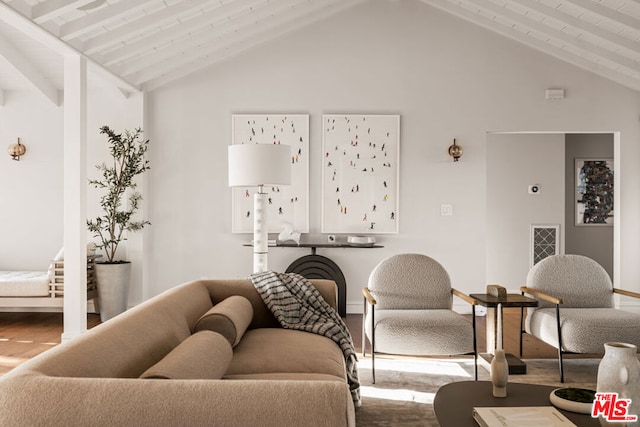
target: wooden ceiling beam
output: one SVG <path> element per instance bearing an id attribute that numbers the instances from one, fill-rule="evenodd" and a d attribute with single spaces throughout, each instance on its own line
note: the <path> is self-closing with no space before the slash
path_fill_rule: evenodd
<path id="1" fill-rule="evenodd" d="M 3 2 L 0 2 L 0 18 L 7 24 L 48 48 L 61 55 L 77 55 L 84 56 L 83 53 L 61 40 L 35 23 L 34 22 Z M 124 90 L 134 93 L 140 92 L 139 88 L 94 61 L 90 58 L 86 58 L 89 67 L 108 81 Z"/>
<path id="2" fill-rule="evenodd" d="M 82 50 L 88 54 L 92 54 L 104 49 L 115 46 L 121 46 L 127 39 L 151 29 L 158 29 L 169 22 L 177 22 L 181 15 L 188 15 L 210 3 L 219 3 L 219 0 L 190 0 L 186 8 L 184 3 L 179 2 L 148 14 L 144 16 L 126 23 L 106 33 L 88 39 L 83 43 Z M 235 4 L 239 0 L 235 0 L 229 4 Z M 151 38 L 158 35 L 154 33 Z M 224 5 L 214 10 L 227 6 Z"/>
<path id="3" fill-rule="evenodd" d="M 60 105 L 58 93 L 57 89 L 34 64 L 7 40 L 4 38 L 0 38 L 0 55 L 8 61 L 21 75 L 25 77 L 32 86 L 56 106 Z"/>
<path id="4" fill-rule="evenodd" d="M 240 37 L 247 28 L 258 27 L 269 17 L 282 18 L 281 21 L 285 21 L 285 25 L 291 25 L 287 16 L 295 13 L 294 7 L 307 0 L 280 0 L 276 9 L 272 7 L 264 8 L 255 8 L 249 13 L 244 14 L 234 19 L 219 20 L 220 24 L 207 25 L 199 30 L 190 32 L 189 38 L 142 55 L 129 55 L 133 59 L 117 69 L 123 75 L 131 75 L 147 68 L 153 68 L 158 64 L 172 58 L 179 57 L 183 54 L 195 50 L 207 49 L 208 44 L 223 42 L 230 37 Z M 321 5 L 327 5 L 325 0 Z"/>
<path id="5" fill-rule="evenodd" d="M 110 5 L 104 7 L 80 18 L 67 22 L 59 27 L 58 36 L 65 41 L 69 41 L 94 30 L 101 27 L 123 18 L 144 8 L 157 0 L 126 0 Z"/>
<path id="6" fill-rule="evenodd" d="M 43 2 L 35 5 L 31 8 L 31 19 L 36 23 L 41 24 L 56 18 L 71 10 L 74 10 L 96 0 L 47 0 Z"/>
<path id="7" fill-rule="evenodd" d="M 283 17 L 275 15 L 267 20 L 257 22 L 245 31 L 240 31 L 232 37 L 228 37 L 221 43 L 211 44 L 207 47 L 202 46 L 180 56 L 165 61 L 150 68 L 149 72 L 136 74 L 137 80 L 145 90 L 152 90 L 191 73 L 205 68 L 220 62 L 241 52 L 249 50 L 300 29 L 310 24 L 324 19 L 362 3 L 367 0 L 334 0 L 321 3 L 309 1 L 309 7 L 302 8 Z"/>
<path id="8" fill-rule="evenodd" d="M 636 52 L 640 55 L 640 42 L 638 42 L 611 32 L 599 26 L 578 18 L 553 7 L 547 6 L 540 2 L 533 2 L 525 0 L 510 0 L 511 2 L 549 17 L 581 31 L 592 35 L 605 41 Z"/>
<path id="9" fill-rule="evenodd" d="M 548 55 L 550 55 L 561 61 L 568 63 L 634 90 L 640 92 L 640 80 L 603 66 L 592 61 L 584 58 L 564 49 L 555 46 L 527 35 L 515 29 L 503 25 L 497 26 L 495 20 L 489 19 L 469 10 L 445 0 L 420 0 L 424 3 L 465 20 L 471 23 L 482 27 L 490 31 L 501 35 Z"/>
<path id="10" fill-rule="evenodd" d="M 230 20 L 232 21 L 241 18 L 233 18 L 238 15 L 247 16 L 262 13 L 273 13 L 273 9 L 278 9 L 284 4 L 304 0 L 280 0 L 276 3 L 269 3 L 269 0 L 236 0 L 221 7 L 175 25 L 160 32 L 152 34 L 104 55 L 101 62 L 106 65 L 110 65 L 152 52 L 156 52 L 155 47 L 171 43 L 177 39 L 183 38 L 204 29 L 213 28 Z"/>
<path id="11" fill-rule="evenodd" d="M 264 9 L 254 10 L 249 14 L 244 15 L 235 20 L 225 22 L 221 25 L 219 30 L 204 32 L 203 37 L 197 44 L 191 43 L 184 45 L 183 49 L 175 51 L 171 56 L 165 56 L 160 60 L 144 67 L 144 71 L 138 73 L 124 74 L 136 81 L 145 81 L 164 73 L 166 68 L 173 68 L 176 63 L 188 63 L 195 60 L 201 55 L 207 55 L 212 51 L 217 51 L 221 46 L 225 47 L 233 44 L 234 40 L 245 39 L 252 36 L 260 40 L 259 35 L 265 33 L 267 29 L 276 28 L 280 26 L 291 25 L 296 17 L 310 10 L 319 10 L 317 2 L 315 6 L 294 8 L 295 6 L 306 2 L 306 0 L 280 0 L 276 11 L 271 7 Z M 327 3 L 323 2 L 322 7 Z M 153 60 L 153 56 L 148 57 Z"/>
<path id="12" fill-rule="evenodd" d="M 580 0 L 563 0 L 563 1 L 581 9 L 593 15 L 613 21 L 617 24 L 624 26 L 628 29 L 636 32 L 640 31 L 640 20 L 626 14 L 622 13 L 596 2 Z"/>
<path id="13" fill-rule="evenodd" d="M 571 35 L 563 31 L 559 31 L 536 20 L 514 11 L 505 7 L 500 6 L 488 0 L 465 0 L 466 2 L 474 5 L 480 9 L 504 17 L 510 21 L 543 34 L 584 51 L 617 64 L 620 66 L 636 72 L 640 72 L 640 63 L 630 58 L 620 54 L 593 44 L 585 39 Z"/>

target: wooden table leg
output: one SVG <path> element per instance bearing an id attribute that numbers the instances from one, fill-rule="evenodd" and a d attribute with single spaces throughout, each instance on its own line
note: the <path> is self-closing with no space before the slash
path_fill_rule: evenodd
<path id="1" fill-rule="evenodd" d="M 496 307 L 486 307 L 486 352 L 490 354 L 495 354 L 495 350 L 497 341 L 497 311 L 498 311 Z"/>

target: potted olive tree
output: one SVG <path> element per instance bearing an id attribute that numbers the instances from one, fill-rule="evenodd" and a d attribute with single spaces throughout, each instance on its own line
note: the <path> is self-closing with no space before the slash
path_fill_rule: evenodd
<path id="1" fill-rule="evenodd" d="M 107 126 L 100 127 L 100 133 L 107 135 L 111 158 L 111 162 L 98 164 L 96 168 L 101 172 L 102 177 L 98 179 L 90 179 L 89 184 L 105 193 L 100 198 L 102 215 L 92 220 L 87 220 L 88 229 L 99 242 L 95 246 L 104 252 L 105 260 L 96 264 L 100 315 L 103 322 L 121 313 L 126 310 L 131 270 L 130 262 L 116 259 L 116 252 L 121 241 L 126 240 L 126 233 L 140 230 L 151 223 L 145 220 L 136 220 L 135 215 L 142 197 L 136 190 L 135 177 L 149 169 L 149 162 L 144 158 L 150 141 L 142 139 L 142 130 L 138 128 L 133 131 L 125 130 L 123 134 L 118 134 Z"/>

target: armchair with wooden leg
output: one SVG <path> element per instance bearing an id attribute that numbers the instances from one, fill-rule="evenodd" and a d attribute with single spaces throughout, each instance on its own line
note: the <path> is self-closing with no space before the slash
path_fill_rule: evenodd
<path id="1" fill-rule="evenodd" d="M 564 382 L 563 353 L 603 354 L 605 342 L 626 342 L 640 347 L 640 314 L 614 308 L 614 293 L 640 299 L 640 294 L 620 289 L 614 288 L 607 272 L 595 261 L 582 255 L 555 255 L 544 259 L 534 266 L 527 275 L 526 286 L 521 287 L 521 291 L 539 300 L 538 308 L 527 310 L 526 323 L 520 334 L 520 352 L 522 356 L 522 333 L 526 332 L 558 349 L 560 381 Z M 521 313 L 521 327 L 524 320 Z"/>
<path id="2" fill-rule="evenodd" d="M 365 347 L 367 337 L 371 345 L 373 383 L 375 383 L 375 353 L 380 353 L 421 356 L 473 354 L 474 359 L 475 378 L 477 381 L 477 347 L 475 329 L 475 315 L 470 320 L 452 310 L 452 301 L 454 295 L 469 303 L 475 313 L 476 300 L 451 287 L 449 276 L 445 269 L 435 260 L 425 255 L 417 254 L 401 254 L 387 258 L 377 265 L 371 273 L 367 287 L 363 288 L 364 304 L 362 343 L 363 356 L 366 355 Z"/>

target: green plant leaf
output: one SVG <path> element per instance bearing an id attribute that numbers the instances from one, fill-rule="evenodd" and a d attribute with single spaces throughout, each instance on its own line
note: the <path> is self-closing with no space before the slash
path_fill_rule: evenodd
<path id="1" fill-rule="evenodd" d="M 101 173 L 103 179 L 89 179 L 89 184 L 95 188 L 105 191 L 98 202 L 105 214 L 92 220 L 87 220 L 87 229 L 101 242 L 95 245 L 104 251 L 108 262 L 113 263 L 118 245 L 121 241 L 126 240 L 125 232 L 134 232 L 142 229 L 151 222 L 144 220 L 132 220 L 139 207 L 139 201 L 143 199 L 140 194 L 132 191 L 137 187 L 134 178 L 149 169 L 149 161 L 144 158 L 150 141 L 142 138 L 143 131 L 138 127 L 133 131 L 126 130 L 122 133 L 117 133 L 107 126 L 101 126 L 100 133 L 107 136 L 111 158 L 111 164 L 103 163 L 96 165 L 96 169 Z M 128 192 L 132 192 L 128 198 L 128 206 L 123 209 L 123 199 Z"/>

